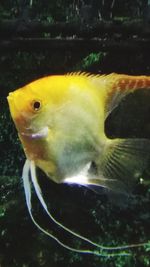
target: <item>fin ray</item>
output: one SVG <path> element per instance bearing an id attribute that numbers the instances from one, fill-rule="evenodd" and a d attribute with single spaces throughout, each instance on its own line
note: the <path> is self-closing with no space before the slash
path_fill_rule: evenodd
<path id="1" fill-rule="evenodd" d="M 150 140 L 146 139 L 114 139 L 116 140 L 111 140 L 110 143 L 106 149 L 104 156 L 100 165 L 102 169 L 102 172 L 104 176 L 121 182 L 127 190 L 128 191 L 132 190 L 135 185 L 143 174 L 150 162 Z M 117 187 L 116 190 L 117 192 Z"/>

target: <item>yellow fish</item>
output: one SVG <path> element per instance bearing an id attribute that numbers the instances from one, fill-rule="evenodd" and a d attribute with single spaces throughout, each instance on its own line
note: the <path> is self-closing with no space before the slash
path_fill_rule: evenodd
<path id="1" fill-rule="evenodd" d="M 72 234 L 92 244 L 101 249 L 103 247 L 75 233 L 66 227 L 57 222 L 48 211 L 37 180 L 35 166 L 39 167 L 49 178 L 57 183 L 74 183 L 84 185 L 90 185 L 101 186 L 113 191 L 126 194 L 132 190 L 133 185 L 137 182 L 143 181 L 142 174 L 147 167 L 150 153 L 150 141 L 146 139 L 108 139 L 104 130 L 104 124 L 107 117 L 126 95 L 138 89 L 150 88 L 150 77 L 144 76 L 131 76 L 119 74 L 101 75 L 92 75 L 85 73 L 70 73 L 72 74 L 62 75 L 50 76 L 39 79 L 9 94 L 8 99 L 11 115 L 15 124 L 27 158 L 23 172 L 23 177 L 27 204 L 31 216 L 37 226 L 41 229 L 34 219 L 31 212 L 31 192 L 29 180 L 29 172 L 31 172 L 31 178 L 35 189 L 40 201 L 52 220 L 68 231 Z M 57 240 L 61 245 L 65 245 Z"/>

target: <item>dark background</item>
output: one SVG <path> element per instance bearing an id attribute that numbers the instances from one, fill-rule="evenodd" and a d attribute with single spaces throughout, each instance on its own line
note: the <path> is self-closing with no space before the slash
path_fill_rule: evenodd
<path id="1" fill-rule="evenodd" d="M 0 199 L 0 267 L 63 267 L 80 267 L 115 266 L 119 267 L 128 266 L 150 266 L 150 246 L 143 247 L 127 250 L 131 256 L 101 257 L 77 254 L 66 250 L 37 230 L 31 221 L 26 207 L 21 175 L 25 157 L 9 113 L 6 97 L 9 92 L 33 80 L 43 76 L 54 74 L 61 74 L 73 71 L 85 71 L 93 73 L 106 74 L 113 72 L 135 75 L 150 75 L 150 56 L 149 1 L 139 0 L 117 1 L 79 0 L 74 1 L 56 0 L 11 1 L 7 0 L 0 3 Z M 150 237 L 149 223 L 150 217 L 150 193 L 149 185 L 136 185 L 131 201 L 124 206 L 125 199 L 119 199 L 120 205 L 116 205 L 116 201 L 112 196 L 108 196 L 102 191 L 98 194 L 79 186 L 56 185 L 49 180 L 40 172 L 40 183 L 51 211 L 55 217 L 67 226 L 97 242 L 106 246 L 116 246 L 120 245 L 147 242 Z M 140 137 L 149 138 L 150 132 L 149 116 L 150 112 L 150 93 L 146 90 L 142 90 L 126 97 L 106 121 L 106 132 L 109 137 Z M 76 247 L 90 248 L 86 244 L 67 235 L 48 220 L 33 192 L 33 199 L 34 215 L 42 225 L 65 242 Z M 149 184 L 149 169 L 145 174 Z"/>

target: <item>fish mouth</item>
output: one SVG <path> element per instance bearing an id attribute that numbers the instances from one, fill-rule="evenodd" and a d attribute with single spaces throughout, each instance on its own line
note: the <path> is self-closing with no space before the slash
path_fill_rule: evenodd
<path id="1" fill-rule="evenodd" d="M 38 131 L 39 132 L 34 133 L 24 132 L 20 132 L 20 135 L 23 136 L 28 137 L 32 139 L 37 139 L 46 138 L 48 135 L 49 129 L 46 125 L 45 127 Z"/>
<path id="2" fill-rule="evenodd" d="M 13 99 L 13 93 L 11 91 L 7 97 L 8 101 L 8 102 Z"/>
<path id="3" fill-rule="evenodd" d="M 7 99 L 9 106 L 11 115 L 13 119 L 13 120 L 17 117 L 18 111 L 16 103 L 14 96 L 15 93 L 14 92 L 10 92 L 8 96 L 7 95 Z"/>
<path id="4" fill-rule="evenodd" d="M 8 97 L 7 95 L 7 99 L 10 109 L 14 101 L 13 94 L 14 93 L 9 93 Z"/>

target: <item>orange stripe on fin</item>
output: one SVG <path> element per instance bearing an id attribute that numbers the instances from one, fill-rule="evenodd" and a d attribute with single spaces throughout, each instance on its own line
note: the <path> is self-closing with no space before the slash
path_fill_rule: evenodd
<path id="1" fill-rule="evenodd" d="M 137 82 L 136 87 L 141 88 L 143 88 L 145 85 L 145 80 L 143 79 L 137 79 Z"/>
<path id="2" fill-rule="evenodd" d="M 117 87 L 118 87 L 122 90 L 126 90 L 131 89 L 131 91 L 133 91 L 137 89 L 150 87 L 150 77 L 148 76 L 135 76 L 121 75 L 116 83 Z"/>
<path id="3" fill-rule="evenodd" d="M 105 112 L 106 116 L 104 117 L 107 117 L 112 111 L 120 102 L 125 96 L 139 89 L 149 89 L 150 91 L 150 76 L 135 76 L 120 74 L 111 74 L 107 76 L 106 75 L 105 79 L 107 82 L 108 86 L 107 88 L 107 92 L 105 100 Z"/>

